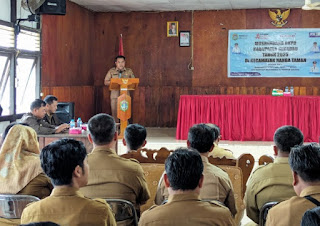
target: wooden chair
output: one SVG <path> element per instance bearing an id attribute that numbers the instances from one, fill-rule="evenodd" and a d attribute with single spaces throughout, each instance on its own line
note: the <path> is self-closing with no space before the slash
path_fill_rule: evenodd
<path id="1" fill-rule="evenodd" d="M 243 154 L 237 159 L 229 159 L 225 157 L 221 158 L 213 158 L 212 156 L 208 158 L 210 163 L 215 165 L 227 172 L 230 178 L 231 182 L 233 186 L 237 210 L 238 211 L 235 218 L 236 225 L 240 225 L 241 219 L 243 218 L 245 206 L 243 200 L 245 192 L 246 187 L 246 183 L 253 168 L 254 162 L 254 157 L 250 154 Z"/>
<path id="2" fill-rule="evenodd" d="M 140 163 L 143 169 L 150 194 L 150 198 L 147 203 L 141 206 L 140 209 L 141 213 L 149 208 L 154 205 L 154 201 L 156 194 L 159 181 L 163 173 L 165 168 L 164 163 L 166 159 L 171 153 L 167 148 L 162 147 L 160 150 L 153 150 L 144 148 L 137 151 L 121 155 L 121 157 L 128 158 L 132 158 L 137 159 Z"/>
<path id="3" fill-rule="evenodd" d="M 273 157 L 272 157 L 268 155 L 262 155 L 259 159 L 259 165 L 266 165 L 270 163 L 273 163 L 274 160 Z"/>
<path id="4" fill-rule="evenodd" d="M 220 167 L 221 165 L 232 166 L 238 166 L 242 171 L 242 178 L 243 176 L 242 182 L 243 188 L 241 197 L 244 198 L 244 196 L 246 188 L 246 184 L 251 173 L 254 165 L 254 159 L 252 155 L 250 154 L 243 154 L 237 159 L 229 159 L 225 157 L 221 158 L 217 158 L 209 157 L 209 162 Z"/>
<path id="5" fill-rule="evenodd" d="M 172 150 L 168 150 L 167 148 L 162 147 L 162 148 L 158 150 L 152 149 L 145 149 L 147 148 L 140 149 L 136 151 L 121 155 L 121 157 L 128 158 L 133 158 L 137 160 L 141 163 L 160 163 L 164 164 L 165 161 L 167 157 L 171 154 Z"/>

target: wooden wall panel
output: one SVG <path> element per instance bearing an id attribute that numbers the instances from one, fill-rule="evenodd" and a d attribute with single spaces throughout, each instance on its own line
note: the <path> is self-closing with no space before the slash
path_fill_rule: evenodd
<path id="1" fill-rule="evenodd" d="M 93 13 L 71 2 L 67 1 L 67 13 L 65 16 L 47 15 L 42 15 L 42 79 L 41 77 L 42 86 L 46 87 L 57 86 L 68 86 L 89 85 L 93 85 L 92 67 L 91 62 L 93 54 L 92 47 L 92 33 L 94 28 L 93 19 Z"/>
<path id="2" fill-rule="evenodd" d="M 58 99 L 58 101 L 63 102 L 74 102 L 75 104 L 75 116 L 76 118 L 81 117 L 81 119 L 85 122 L 87 122 L 95 113 L 94 105 L 95 101 L 94 93 L 94 87 L 92 86 L 69 86 L 65 87 L 43 87 L 42 91 L 44 95 L 44 97 L 49 94 L 55 95 Z"/>
<path id="3" fill-rule="evenodd" d="M 114 64 L 114 58 L 118 52 L 119 35 L 123 33 L 123 41 L 127 67 L 132 68 L 136 76 L 140 78 L 139 88 L 132 94 L 133 102 L 133 122 L 148 126 L 172 127 L 176 126 L 180 95 L 190 94 L 195 95 L 235 95 L 239 94 L 250 95 L 270 95 L 273 88 L 283 88 L 287 86 L 295 86 L 295 95 L 319 95 L 320 79 L 313 78 L 227 78 L 227 61 L 228 29 L 277 29 L 272 26 L 267 9 L 212 11 L 194 11 L 193 16 L 193 61 L 194 71 L 190 71 L 187 67 L 191 60 L 191 47 L 179 47 L 179 38 L 166 38 L 166 21 L 179 20 L 179 30 L 192 31 L 192 12 L 160 12 L 150 13 L 142 12 L 120 13 L 93 13 L 72 3 L 68 2 L 67 9 L 67 15 L 63 17 L 43 15 L 43 23 L 42 92 L 46 94 L 53 94 L 58 96 L 59 100 L 76 102 L 76 114 L 87 120 L 93 115 L 101 112 L 110 113 L 110 94 L 108 88 L 102 84 L 106 73 Z M 287 28 L 305 28 L 320 27 L 320 11 L 303 11 L 299 9 L 292 9 L 288 21 Z"/>

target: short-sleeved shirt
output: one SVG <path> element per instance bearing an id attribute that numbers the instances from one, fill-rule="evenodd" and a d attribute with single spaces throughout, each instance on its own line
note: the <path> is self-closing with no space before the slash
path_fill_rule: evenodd
<path id="1" fill-rule="evenodd" d="M 124 69 L 120 74 L 120 72 L 117 68 L 113 67 L 107 73 L 105 77 L 105 81 L 110 81 L 112 77 L 113 78 L 135 78 L 135 77 L 132 70 L 129 68 L 124 68 Z M 110 98 L 117 98 L 119 95 L 119 90 L 113 90 L 112 89 Z"/>
<path id="2" fill-rule="evenodd" d="M 167 203 L 163 205 L 159 206 L 154 206 L 149 209 L 143 213 L 140 219 L 139 224 L 141 226 L 164 226 L 162 225 L 171 226 L 181 225 L 190 226 L 199 225 L 222 226 L 226 225 L 230 226 L 234 225 L 234 221 L 228 208 L 227 208 L 222 205 L 212 201 L 210 202 L 201 201 L 198 194 L 189 192 L 191 193 L 182 194 L 170 195 Z"/>
<path id="3" fill-rule="evenodd" d="M 55 188 L 50 196 L 40 201 L 29 204 L 23 211 L 21 219 L 21 224 L 27 224 L 33 222 L 40 222 L 49 221 L 61 225 L 75 226 L 78 225 L 116 225 L 115 219 L 109 205 L 103 200 L 93 200 L 85 197 L 80 193 L 78 189 L 71 187 L 65 187 L 61 188 Z"/>
<path id="4" fill-rule="evenodd" d="M 299 196 L 295 196 L 271 208 L 268 213 L 267 218 L 266 225 L 269 226 L 279 225 L 280 226 L 288 226 L 286 225 L 295 226 L 300 226 L 303 215 L 306 211 L 312 208 L 316 207 L 316 205 L 310 201 L 303 197 L 309 195 L 319 201 L 320 201 L 320 186 L 310 186 L 304 189 L 303 189 Z"/>
<path id="5" fill-rule="evenodd" d="M 233 188 L 231 181 L 227 173 L 218 167 L 213 165 L 209 162 L 207 157 L 201 156 L 204 167 L 203 173 L 204 177 L 203 185 L 200 191 L 200 195 L 201 199 L 208 200 L 216 200 L 221 202 L 225 204 L 229 209 L 233 216 L 237 213 Z M 159 205 L 165 200 L 169 197 L 168 189 L 164 186 L 163 175 L 159 182 L 159 184 L 155 200 L 155 203 Z"/>
<path id="6" fill-rule="evenodd" d="M 54 126 L 58 126 L 62 124 L 63 124 L 56 114 L 57 113 L 54 113 L 49 116 L 47 113 L 43 119 L 49 124 Z"/>
<path id="7" fill-rule="evenodd" d="M 85 196 L 92 198 L 116 198 L 128 200 L 134 204 L 137 210 L 139 210 L 141 205 L 145 203 L 150 197 L 150 195 L 142 168 L 138 161 L 134 159 L 126 159 L 117 155 L 114 150 L 97 146 L 88 156 L 88 163 L 90 167 L 88 185 L 80 189 Z"/>
<path id="8" fill-rule="evenodd" d="M 292 186 L 293 180 L 291 170 L 288 161 L 288 157 L 276 157 L 274 162 L 264 166 L 260 166 L 253 172 L 248 181 L 245 196 L 246 209 L 248 217 L 258 224 L 259 222 L 259 216 L 260 210 L 265 203 L 275 201 L 280 202 L 288 199 L 296 195 Z"/>

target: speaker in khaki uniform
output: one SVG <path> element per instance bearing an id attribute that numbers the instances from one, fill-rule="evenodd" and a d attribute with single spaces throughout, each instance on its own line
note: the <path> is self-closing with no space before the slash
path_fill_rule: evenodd
<path id="1" fill-rule="evenodd" d="M 216 202 L 201 201 L 199 196 L 203 181 L 203 164 L 200 154 L 196 151 L 186 148 L 181 148 L 175 151 L 167 159 L 165 163 L 165 170 L 164 179 L 165 185 L 168 189 L 169 195 L 168 203 L 160 206 L 153 206 L 142 214 L 139 225 L 143 226 L 147 225 L 160 226 L 164 225 L 168 226 L 183 225 L 217 225 L 221 226 L 226 225 L 234 225 L 234 221 L 228 208 Z"/>
<path id="2" fill-rule="evenodd" d="M 120 55 L 115 58 L 115 65 L 116 67 L 111 68 L 107 73 L 104 80 L 104 84 L 109 87 L 111 78 L 135 78 L 133 72 L 130 68 L 126 68 L 125 65 L 125 57 Z M 112 90 L 110 94 L 111 108 L 112 115 L 117 123 L 118 120 L 117 117 L 117 99 L 120 95 L 120 91 L 118 90 Z"/>

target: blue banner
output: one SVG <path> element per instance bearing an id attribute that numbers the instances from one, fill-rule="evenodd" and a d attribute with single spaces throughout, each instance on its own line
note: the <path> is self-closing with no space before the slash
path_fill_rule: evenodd
<path id="1" fill-rule="evenodd" d="M 309 28 L 311 29 L 289 29 L 257 30 L 229 30 L 228 57 L 228 77 L 320 77 L 320 29 Z"/>

